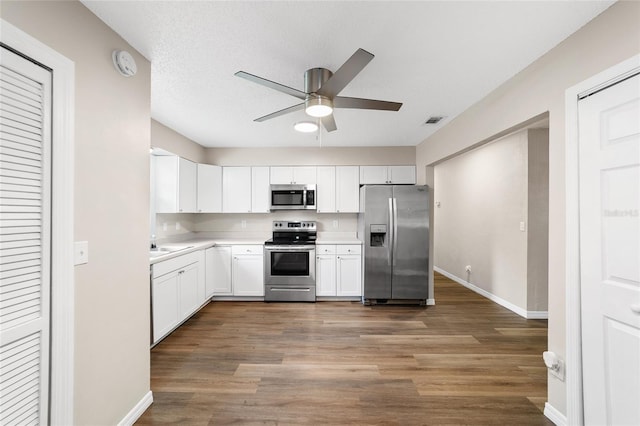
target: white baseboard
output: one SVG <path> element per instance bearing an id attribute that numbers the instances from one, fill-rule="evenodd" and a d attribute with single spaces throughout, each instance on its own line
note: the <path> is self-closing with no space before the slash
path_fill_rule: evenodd
<path id="1" fill-rule="evenodd" d="M 550 420 L 557 426 L 567 426 L 567 420 L 566 416 L 561 413 L 555 408 L 547 402 L 545 402 L 544 415 Z"/>
<path id="2" fill-rule="evenodd" d="M 529 319 L 548 319 L 548 311 L 527 311 L 527 315 L 526 318 Z"/>
<path id="3" fill-rule="evenodd" d="M 118 426 L 132 426 L 142 415 L 146 410 L 153 402 L 153 398 L 152 391 L 149 391 L 132 409 L 118 424 Z"/>
<path id="4" fill-rule="evenodd" d="M 426 303 L 428 306 L 432 306 L 436 304 L 434 298 L 430 299 L 427 299 Z"/>
<path id="5" fill-rule="evenodd" d="M 479 294 L 500 305 L 508 309 L 526 319 L 548 319 L 548 311 L 528 311 L 514 304 L 491 293 L 448 272 L 438 267 L 434 266 L 434 271 L 435 271 L 460 284 Z"/>

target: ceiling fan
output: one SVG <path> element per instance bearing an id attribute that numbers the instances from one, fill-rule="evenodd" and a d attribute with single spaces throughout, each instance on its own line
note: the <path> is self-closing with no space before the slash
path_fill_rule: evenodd
<path id="1" fill-rule="evenodd" d="M 403 103 L 337 96 L 355 76 L 373 59 L 374 55 L 362 49 L 358 49 L 334 74 L 326 68 L 313 68 L 306 71 L 304 75 L 304 92 L 243 71 L 238 71 L 235 75 L 295 97 L 304 100 L 304 102 L 258 118 L 253 121 L 260 122 L 265 121 L 285 114 L 304 109 L 307 114 L 321 120 L 323 126 L 328 132 L 335 131 L 337 127 L 332 113 L 334 108 L 341 108 L 364 109 L 398 111 Z"/>

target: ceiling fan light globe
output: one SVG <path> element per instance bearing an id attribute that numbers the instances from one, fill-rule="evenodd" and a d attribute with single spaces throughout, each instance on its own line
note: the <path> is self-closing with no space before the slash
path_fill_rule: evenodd
<path id="1" fill-rule="evenodd" d="M 305 101 L 305 111 L 307 115 L 317 118 L 321 118 L 330 115 L 333 111 L 333 105 L 332 101 L 328 98 L 321 96 L 310 98 Z"/>
<path id="2" fill-rule="evenodd" d="M 309 121 L 302 121 L 294 124 L 294 129 L 297 131 L 305 133 L 310 133 L 314 132 L 318 130 L 318 126 L 316 123 Z"/>

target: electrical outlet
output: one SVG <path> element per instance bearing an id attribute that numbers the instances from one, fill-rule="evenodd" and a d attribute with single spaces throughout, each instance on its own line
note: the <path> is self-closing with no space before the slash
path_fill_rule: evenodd
<path id="1" fill-rule="evenodd" d="M 166 233 L 167 229 L 167 224 L 165 221 L 163 224 L 163 231 L 165 231 Z"/>
<path id="2" fill-rule="evenodd" d="M 333 220 L 333 228 L 337 228 L 336 229 L 339 227 L 339 224 L 338 220 Z"/>
<path id="3" fill-rule="evenodd" d="M 525 222 L 521 221 L 519 225 L 519 230 L 523 232 L 524 232 L 526 228 L 525 227 Z"/>
<path id="4" fill-rule="evenodd" d="M 245 229 L 247 225 L 246 220 L 241 220 L 241 228 Z"/>
<path id="5" fill-rule="evenodd" d="M 549 373 L 557 378 L 564 383 L 565 377 L 565 365 L 564 361 L 553 352 L 549 351 L 545 351 L 543 354 L 543 358 L 544 362 L 548 369 Z"/>
<path id="6" fill-rule="evenodd" d="M 471 265 L 466 265 L 465 267 L 465 271 L 468 273 L 472 272 L 471 271 Z"/>
<path id="7" fill-rule="evenodd" d="M 176 226 L 175 224 L 176 230 L 180 230 L 181 228 L 180 222 L 176 222 Z"/>

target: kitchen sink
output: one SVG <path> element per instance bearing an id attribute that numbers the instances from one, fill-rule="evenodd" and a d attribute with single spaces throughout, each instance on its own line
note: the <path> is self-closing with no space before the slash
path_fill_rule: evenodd
<path id="1" fill-rule="evenodd" d="M 194 247 L 191 245 L 189 246 L 165 246 L 153 248 L 149 250 L 150 259 L 161 256 L 183 250 Z"/>

